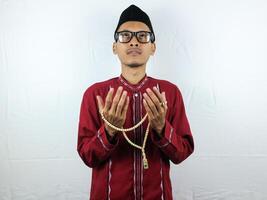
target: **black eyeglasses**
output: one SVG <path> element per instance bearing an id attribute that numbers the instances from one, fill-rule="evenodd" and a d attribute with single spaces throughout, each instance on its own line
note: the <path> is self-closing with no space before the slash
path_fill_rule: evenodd
<path id="1" fill-rule="evenodd" d="M 144 31 L 133 32 L 129 31 L 120 31 L 115 33 L 114 38 L 116 42 L 119 41 L 121 43 L 126 43 L 130 42 L 134 35 L 136 37 L 138 42 L 141 43 L 145 43 L 154 42 L 154 36 L 152 32 Z"/>

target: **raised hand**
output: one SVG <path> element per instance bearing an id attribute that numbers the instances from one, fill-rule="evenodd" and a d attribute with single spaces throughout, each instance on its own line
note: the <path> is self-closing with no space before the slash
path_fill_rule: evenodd
<path id="1" fill-rule="evenodd" d="M 123 88 L 120 86 L 117 90 L 115 95 L 113 99 L 114 88 L 110 88 L 105 100 L 105 105 L 102 100 L 101 96 L 97 96 L 98 107 L 100 113 L 103 112 L 104 117 L 112 124 L 117 127 L 122 128 L 125 122 L 126 118 L 126 116 L 129 104 L 129 98 L 127 95 L 127 91 L 123 91 Z M 113 137 L 116 133 L 117 131 L 112 128 L 105 123 L 105 128 L 110 136 Z"/>
<path id="2" fill-rule="evenodd" d="M 166 99 L 165 92 L 160 93 L 158 89 L 155 87 L 153 87 L 153 91 L 149 88 L 146 89 L 146 93 L 143 94 L 144 99 L 143 100 L 143 104 L 147 112 L 151 127 L 153 129 L 157 132 L 160 137 L 165 126 L 165 119 L 167 111 L 167 103 Z"/>

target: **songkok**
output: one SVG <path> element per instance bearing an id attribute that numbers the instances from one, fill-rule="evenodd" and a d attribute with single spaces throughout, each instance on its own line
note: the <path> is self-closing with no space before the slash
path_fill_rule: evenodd
<path id="1" fill-rule="evenodd" d="M 151 22 L 149 16 L 142 10 L 138 7 L 134 5 L 131 5 L 123 11 L 121 15 L 116 29 L 114 34 L 114 38 L 117 31 L 122 24 L 129 21 L 137 21 L 142 22 L 147 25 L 150 30 L 153 34 L 154 37 L 153 38 L 151 42 L 154 42 L 155 40 L 155 36 Z"/>

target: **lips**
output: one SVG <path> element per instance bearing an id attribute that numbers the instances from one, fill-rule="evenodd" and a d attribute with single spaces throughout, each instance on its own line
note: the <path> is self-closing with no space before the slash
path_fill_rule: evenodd
<path id="1" fill-rule="evenodd" d="M 128 50 L 127 51 L 128 56 L 129 54 L 134 55 L 139 55 L 143 52 L 139 49 L 137 48 L 133 48 Z"/>

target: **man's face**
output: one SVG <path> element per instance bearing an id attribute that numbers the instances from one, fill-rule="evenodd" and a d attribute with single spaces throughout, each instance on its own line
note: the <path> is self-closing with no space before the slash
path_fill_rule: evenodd
<path id="1" fill-rule="evenodd" d="M 137 38 L 135 36 L 127 43 L 121 43 L 118 41 L 113 43 L 113 50 L 114 54 L 117 54 L 122 64 L 123 64 L 130 67 L 138 67 L 146 64 L 151 54 L 152 55 L 153 55 L 156 49 L 155 43 L 147 42 L 149 43 L 142 43 L 138 42 Z M 119 27 L 118 32 L 123 31 L 129 31 L 133 32 L 142 31 L 150 31 L 147 25 L 141 22 L 133 21 L 129 21 L 124 23 Z"/>

